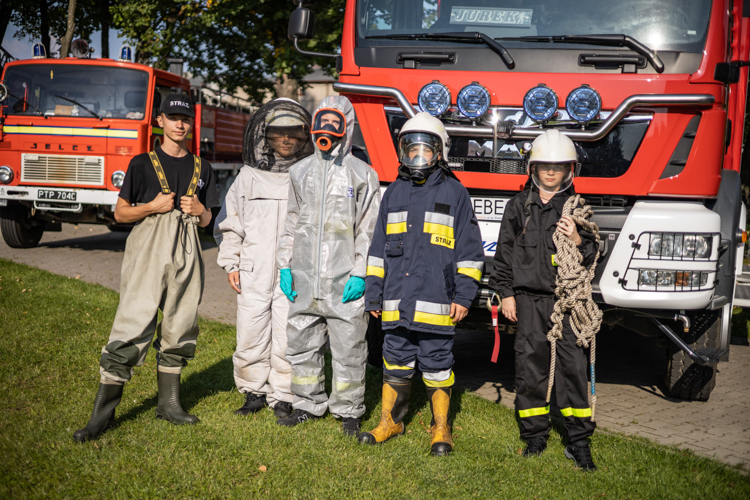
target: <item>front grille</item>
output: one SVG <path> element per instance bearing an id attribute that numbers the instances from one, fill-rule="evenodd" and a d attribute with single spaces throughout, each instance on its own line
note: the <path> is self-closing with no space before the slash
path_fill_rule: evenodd
<path id="1" fill-rule="evenodd" d="M 450 169 L 460 171 L 482 172 L 526 175 L 526 166 L 524 161 L 519 159 L 506 159 L 475 157 L 448 157 L 448 164 Z"/>
<path id="2" fill-rule="evenodd" d="M 104 184 L 104 157 L 98 156 L 45 155 L 31 154 L 22 154 L 21 182 L 38 182 L 77 185 L 93 185 L 100 186 Z"/>

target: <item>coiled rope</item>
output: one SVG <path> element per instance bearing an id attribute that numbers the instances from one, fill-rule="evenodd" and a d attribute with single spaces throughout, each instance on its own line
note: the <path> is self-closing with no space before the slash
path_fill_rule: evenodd
<path id="1" fill-rule="evenodd" d="M 551 316 L 553 327 L 547 334 L 547 338 L 551 345 L 550 373 L 547 395 L 547 402 L 551 401 L 551 394 L 554 381 L 556 358 L 556 341 L 563 338 L 563 321 L 565 313 L 570 313 L 570 325 L 577 339 L 576 344 L 580 347 L 590 347 L 591 385 L 591 421 L 595 420 L 596 395 L 595 390 L 595 366 L 596 334 L 600 328 L 603 314 L 592 298 L 592 288 L 591 283 L 595 274 L 599 253 L 599 232 L 597 224 L 589 220 L 594 212 L 579 195 L 569 197 L 564 206 L 562 216 L 569 216 L 578 225 L 595 236 L 597 247 L 596 257 L 587 270 L 582 264 L 583 258 L 575 243 L 560 231 L 554 231 L 553 238 L 557 250 L 556 259 L 558 267 L 555 294 L 558 298 Z"/>

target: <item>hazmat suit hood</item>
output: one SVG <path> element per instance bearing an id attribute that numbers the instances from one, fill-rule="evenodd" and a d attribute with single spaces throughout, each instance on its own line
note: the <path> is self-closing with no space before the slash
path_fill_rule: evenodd
<path id="1" fill-rule="evenodd" d="M 344 118 L 345 124 L 344 134 L 341 138 L 340 142 L 327 152 L 323 151 L 315 144 L 315 153 L 324 159 L 329 160 L 333 158 L 341 159 L 351 154 L 354 129 L 356 125 L 356 116 L 352 104 L 347 98 L 340 96 L 329 96 L 322 100 L 313 115 L 313 122 L 323 109 L 331 109 L 339 111 Z"/>
<path id="2" fill-rule="evenodd" d="M 311 116 L 307 110 L 293 100 L 285 98 L 280 98 L 269 102 L 258 109 L 245 126 L 243 137 L 243 161 L 245 165 L 264 171 L 287 173 L 290 166 L 313 153 L 313 145 L 309 136 L 309 132 L 311 125 Z M 268 118 L 280 115 L 289 115 L 297 118 L 302 121 L 307 131 L 305 143 L 298 149 L 292 157 L 285 159 L 277 156 L 266 138 L 266 129 L 268 125 Z"/>

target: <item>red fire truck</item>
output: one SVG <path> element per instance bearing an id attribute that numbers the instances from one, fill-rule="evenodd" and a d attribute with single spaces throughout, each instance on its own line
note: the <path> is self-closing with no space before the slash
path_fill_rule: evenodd
<path id="1" fill-rule="evenodd" d="M 548 128 L 557 128 L 576 142 L 580 163 L 575 189 L 593 206 L 601 237 L 601 257 L 593 287 L 607 324 L 618 324 L 648 336 L 670 337 L 665 382 L 671 396 L 705 401 L 714 387 L 717 362 L 728 359 L 731 314 L 735 298 L 735 278 L 741 271 L 746 233 L 739 172 L 742 151 L 747 84 L 750 3 L 739 0 L 622 0 L 615 2 L 587 0 L 347 0 L 340 54 L 334 55 L 341 80 L 333 87 L 353 102 L 372 164 L 385 184 L 397 178 L 396 137 L 404 121 L 422 109 L 442 119 L 452 139 L 448 164 L 471 193 L 482 231 L 488 263 L 479 300 L 483 304 L 493 295 L 486 285 L 506 200 L 522 189 L 527 179 L 523 154 L 528 143 Z M 314 15 L 301 3 L 290 17 L 289 37 L 300 52 L 323 56 L 300 49 L 299 41 L 312 38 Z"/>
<path id="2" fill-rule="evenodd" d="M 161 100 L 173 91 L 191 92 L 190 80 L 181 77 L 181 63 L 175 70 L 178 74 L 131 62 L 129 47 L 124 47 L 120 60 L 90 58 L 85 42 L 79 40 L 74 43 L 80 58 L 48 59 L 36 46 L 34 59 L 9 62 L 4 66 L 0 86 L 0 228 L 5 243 L 14 248 L 35 247 L 45 230 L 61 230 L 61 223 L 103 223 L 115 230 L 114 207 L 131 158 L 152 149 L 161 143 L 163 133 L 156 121 Z M 221 95 L 204 96 L 201 89 L 192 89 L 196 106 L 195 128 L 190 138 L 189 148 L 214 164 L 220 184 L 230 181 L 231 173 L 242 166 L 242 131 L 249 118 L 249 108 L 233 110 L 221 106 Z"/>

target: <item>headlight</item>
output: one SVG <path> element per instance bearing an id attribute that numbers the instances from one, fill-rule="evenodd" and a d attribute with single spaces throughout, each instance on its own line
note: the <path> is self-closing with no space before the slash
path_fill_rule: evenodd
<path id="1" fill-rule="evenodd" d="M 537 122 L 544 122 L 553 117 L 557 110 L 558 106 L 558 98 L 554 91 L 543 84 L 542 84 L 528 91 L 524 98 L 523 103 L 524 110 L 531 119 Z"/>
<path id="2" fill-rule="evenodd" d="M 678 287 L 696 289 L 707 286 L 709 272 L 691 271 L 683 271 L 649 270 L 642 269 L 638 271 L 638 286 L 656 286 L 657 290 L 661 287 Z"/>
<path id="3" fill-rule="evenodd" d="M 13 170 L 8 166 L 0 166 L 0 183 L 4 184 L 8 184 L 13 181 L 14 174 Z"/>
<path id="4" fill-rule="evenodd" d="M 121 171 L 117 171 L 112 174 L 111 178 L 113 186 L 119 189 L 122 187 L 124 181 L 125 175 L 125 173 Z"/>
<path id="5" fill-rule="evenodd" d="M 650 233 L 650 240 L 648 252 L 648 256 L 661 257 L 667 257 L 697 259 L 708 258 L 711 252 L 712 235 L 700 235 L 676 233 Z"/>
<path id="6" fill-rule="evenodd" d="M 459 93 L 457 99 L 457 105 L 460 113 L 469 118 L 477 118 L 485 114 L 489 108 L 490 104 L 490 95 L 486 88 L 480 85 L 476 81 L 464 87 Z"/>
<path id="7" fill-rule="evenodd" d="M 451 95 L 449 89 L 438 81 L 434 81 L 426 85 L 421 89 L 418 95 L 418 103 L 421 110 L 427 112 L 433 116 L 439 116 L 446 112 L 451 102 Z"/>
<path id="8" fill-rule="evenodd" d="M 601 109 L 602 103 L 600 95 L 594 90 L 587 85 L 582 86 L 573 90 L 568 96 L 566 100 L 566 109 L 571 118 L 581 123 L 585 123 L 597 117 Z"/>

